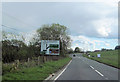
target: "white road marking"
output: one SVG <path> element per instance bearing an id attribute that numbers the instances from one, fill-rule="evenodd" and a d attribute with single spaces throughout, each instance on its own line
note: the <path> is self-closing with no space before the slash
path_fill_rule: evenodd
<path id="1" fill-rule="evenodd" d="M 65 68 L 54 80 L 56 80 L 61 76 L 59 75 L 63 75 L 62 74 L 67 68 L 72 61 L 72 59 Z"/>
<path id="2" fill-rule="evenodd" d="M 93 70 L 95 68 L 91 66 L 90 66 Z"/>
<path id="3" fill-rule="evenodd" d="M 91 68 L 95 70 L 95 72 L 96 72 L 107 80 L 110 80 L 104 76 L 104 75 L 97 70 L 96 71 L 94 67 L 90 65 L 86 62 Z M 85 61 L 84 59 L 83 61 Z M 87 62 L 87 59 L 86 60 Z M 99 64 L 100 64 L 100 63 L 99 62 Z"/>
<path id="4" fill-rule="evenodd" d="M 104 75 L 99 72 L 100 71 L 95 70 L 99 75 L 104 76 Z"/>

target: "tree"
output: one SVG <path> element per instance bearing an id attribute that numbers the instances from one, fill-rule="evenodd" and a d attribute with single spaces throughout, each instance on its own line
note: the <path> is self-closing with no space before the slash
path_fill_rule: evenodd
<path id="1" fill-rule="evenodd" d="M 102 48 L 101 51 L 106 51 L 108 49 Z"/>
<path id="2" fill-rule="evenodd" d="M 115 50 L 120 49 L 120 45 L 119 45 L 115 47 Z"/>
<path id="3" fill-rule="evenodd" d="M 11 62 L 18 59 L 24 59 L 29 52 L 27 53 L 27 47 L 24 42 L 15 39 L 12 39 L 12 40 L 4 40 L 4 41 L 2 41 L 2 58 L 3 58 L 3 62 L 7 62 L 8 63 L 8 62 Z M 24 55 L 24 56 L 23 56 Z M 23 57 L 24 57 L 24 58 Z"/>
<path id="4" fill-rule="evenodd" d="M 79 47 L 76 47 L 74 51 L 76 53 L 80 53 L 81 51 Z"/>
<path id="5" fill-rule="evenodd" d="M 13 36 L 13 34 L 11 33 L 3 32 L 3 36 L 2 34 L 3 38 L 1 42 L 2 42 L 2 60 L 5 64 L 6 63 L 12 62 L 19 59 L 22 60 L 27 59 L 27 57 L 31 57 L 31 55 L 30 51 L 33 51 L 28 49 L 30 48 L 21 40 L 19 39 L 21 38 L 17 38 L 15 37 L 16 35 Z M 11 36 L 12 36 L 14 37 L 8 37 Z"/>
<path id="6" fill-rule="evenodd" d="M 41 41 L 42 40 L 59 40 L 60 42 L 60 54 L 62 54 L 62 55 L 67 52 L 67 48 L 69 48 L 71 44 L 71 40 L 69 34 L 68 36 L 68 31 L 66 26 L 58 24 L 53 24 L 49 25 L 44 25 L 40 28 L 37 30 L 37 37 L 35 38 L 37 43 Z"/>
<path id="7" fill-rule="evenodd" d="M 69 54 L 74 52 L 72 48 L 68 49 L 67 51 Z"/>

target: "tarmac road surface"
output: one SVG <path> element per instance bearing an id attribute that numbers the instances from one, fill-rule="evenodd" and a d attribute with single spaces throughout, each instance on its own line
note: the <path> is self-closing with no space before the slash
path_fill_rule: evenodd
<path id="1" fill-rule="evenodd" d="M 56 78 L 56 82 L 58 80 L 118 80 L 118 69 L 117 69 L 113 67 L 111 67 L 107 65 L 100 63 L 97 62 L 93 60 L 88 59 L 82 56 L 82 54 L 76 54 L 76 55 L 74 58 L 71 53 L 72 61 L 70 63 L 63 72 L 64 73 L 62 73 Z"/>

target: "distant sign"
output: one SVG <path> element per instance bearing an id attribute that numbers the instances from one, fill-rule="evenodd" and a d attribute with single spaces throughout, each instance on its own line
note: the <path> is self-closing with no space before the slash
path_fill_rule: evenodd
<path id="1" fill-rule="evenodd" d="M 41 51 L 46 51 L 45 54 L 48 55 L 59 55 L 60 51 L 60 44 L 59 40 L 41 40 Z"/>
<path id="2" fill-rule="evenodd" d="M 101 54 L 97 54 L 97 57 L 100 58 L 101 56 Z"/>
<path id="3" fill-rule="evenodd" d="M 87 56 L 90 57 L 90 55 Z"/>

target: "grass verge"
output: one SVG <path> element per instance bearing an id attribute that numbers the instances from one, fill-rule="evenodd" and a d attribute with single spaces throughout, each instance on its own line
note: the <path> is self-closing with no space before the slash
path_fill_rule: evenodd
<path id="1" fill-rule="evenodd" d="M 11 72 L 4 74 L 2 78 L 3 78 L 3 81 L 8 80 L 41 80 L 42 81 L 46 78 L 51 74 L 54 72 L 55 72 L 59 69 L 61 68 L 68 63 L 71 59 L 70 57 L 65 57 L 67 58 L 60 59 L 62 60 L 54 61 L 47 62 L 41 66 L 32 67 L 28 68 L 26 68 L 12 72 Z"/>
<path id="2" fill-rule="evenodd" d="M 118 50 L 112 50 L 114 51 L 109 51 L 95 52 L 90 52 L 90 56 L 92 57 L 89 57 L 85 54 L 83 54 L 83 56 L 93 60 L 95 60 L 101 63 L 103 63 L 116 68 L 119 68 L 120 64 L 118 62 Z M 101 54 L 101 58 L 99 58 L 98 59 L 97 54 Z"/>

